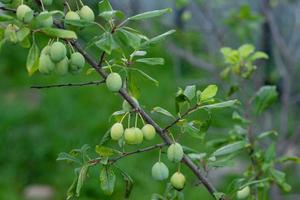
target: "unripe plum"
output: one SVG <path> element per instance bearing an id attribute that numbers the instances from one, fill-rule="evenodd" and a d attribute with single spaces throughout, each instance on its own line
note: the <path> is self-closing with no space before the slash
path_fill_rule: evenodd
<path id="1" fill-rule="evenodd" d="M 77 12 L 72 11 L 68 11 L 65 16 L 65 19 L 68 20 L 80 20 L 80 17 Z"/>
<path id="2" fill-rule="evenodd" d="M 245 199 L 249 196 L 250 192 L 250 188 L 251 187 L 247 186 L 241 189 L 242 190 L 237 191 L 237 199 Z"/>
<path id="3" fill-rule="evenodd" d="M 22 21 L 26 23 L 32 22 L 31 21 L 33 18 L 33 10 L 28 6 L 23 4 L 19 6 L 18 7 L 16 11 L 17 18 Z"/>
<path id="4" fill-rule="evenodd" d="M 182 160 L 183 156 L 183 151 L 182 147 L 179 143 L 176 143 L 172 144 L 168 147 L 167 154 L 168 159 L 172 162 L 180 162 Z"/>
<path id="5" fill-rule="evenodd" d="M 38 68 L 41 73 L 45 74 L 49 74 L 55 69 L 55 65 L 50 58 L 50 57 L 51 56 L 47 55 L 42 54 L 39 59 L 39 64 Z"/>
<path id="6" fill-rule="evenodd" d="M 146 140 L 151 140 L 155 137 L 156 133 L 155 128 L 150 124 L 146 124 L 142 129 L 143 134 Z"/>
<path id="7" fill-rule="evenodd" d="M 53 19 L 52 15 L 48 17 L 39 23 L 39 26 L 44 27 L 51 27 L 53 24 Z M 44 14 L 48 14 L 50 12 L 46 11 L 44 11 L 40 13 L 39 16 L 40 16 Z"/>
<path id="8" fill-rule="evenodd" d="M 185 182 L 186 181 L 185 176 L 181 173 L 179 172 L 177 172 L 173 174 L 170 180 L 171 183 L 174 188 L 178 190 L 182 190 L 184 188 Z"/>
<path id="9" fill-rule="evenodd" d="M 110 134 L 111 138 L 114 140 L 118 140 L 123 136 L 124 130 L 122 123 L 116 123 L 111 127 Z"/>
<path id="10" fill-rule="evenodd" d="M 136 138 L 137 140 L 136 135 L 135 128 L 126 128 L 124 132 L 124 137 L 126 144 L 136 144 Z"/>
<path id="11" fill-rule="evenodd" d="M 93 22 L 95 20 L 95 16 L 93 10 L 89 7 L 85 5 L 85 6 L 82 7 L 79 12 L 79 15 L 81 19 L 86 21 Z"/>
<path id="12" fill-rule="evenodd" d="M 82 54 L 78 52 L 74 52 L 76 53 L 71 54 L 70 62 L 71 68 L 72 71 L 76 71 L 81 69 L 83 68 L 85 64 L 85 60 Z"/>
<path id="13" fill-rule="evenodd" d="M 160 162 L 157 162 L 153 165 L 152 170 L 152 177 L 156 180 L 161 181 L 167 179 L 169 175 L 169 171 L 167 167 L 164 163 L 159 161 Z"/>
<path id="14" fill-rule="evenodd" d="M 51 45 L 50 54 L 51 60 L 56 63 L 61 61 L 62 60 L 66 57 L 67 52 L 66 48 L 64 44 L 58 41 L 56 42 L 55 42 Z"/>
<path id="15" fill-rule="evenodd" d="M 121 76 L 117 73 L 113 73 L 115 72 L 111 73 L 107 76 L 106 83 L 108 89 L 113 92 L 117 92 L 121 89 L 122 85 L 122 80 Z"/>
<path id="16" fill-rule="evenodd" d="M 56 64 L 55 72 L 60 75 L 64 75 L 68 73 L 69 63 L 69 61 L 67 57 L 64 58 L 64 59 L 57 63 Z"/>
<path id="17" fill-rule="evenodd" d="M 140 129 L 136 127 L 135 129 L 134 127 L 135 131 L 135 135 L 136 139 L 135 144 L 141 144 L 143 141 L 143 132 L 140 130 L 142 129 Z"/>

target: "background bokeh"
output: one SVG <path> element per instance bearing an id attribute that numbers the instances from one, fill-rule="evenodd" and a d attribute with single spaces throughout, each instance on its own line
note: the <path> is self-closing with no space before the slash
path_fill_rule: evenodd
<path id="1" fill-rule="evenodd" d="M 220 98 L 227 88 L 227 84 L 218 77 L 224 66 L 219 49 L 224 46 L 236 48 L 245 43 L 252 43 L 259 49 L 269 54 L 270 60 L 257 63 L 258 69 L 253 78 L 245 83 L 246 88 L 245 95 L 251 93 L 264 84 L 277 85 L 280 97 L 272 109 L 256 120 L 254 128 L 257 133 L 274 128 L 279 131 L 280 144 L 284 144 L 283 152 L 299 156 L 299 139 L 300 125 L 299 121 L 300 99 L 298 76 L 299 76 L 300 40 L 300 1 L 295 0 L 215 0 L 110 0 L 114 8 L 125 11 L 128 16 L 144 11 L 169 7 L 173 8 L 173 13 L 155 20 L 132 24 L 151 37 L 171 29 L 177 29 L 177 33 L 164 42 L 150 50 L 149 55 L 156 57 L 164 57 L 166 61 L 165 66 L 140 66 L 160 82 L 159 87 L 146 80 L 138 80 L 141 90 L 140 103 L 149 111 L 157 105 L 174 112 L 174 97 L 178 87 L 196 83 L 200 89 L 215 82 L 221 89 Z M 27 75 L 25 64 L 28 50 L 12 44 L 4 44 L 0 54 L 0 200 L 16 200 L 23 199 L 27 190 L 32 186 L 43 186 L 54 195 L 53 199 L 63 199 L 67 189 L 73 178 L 73 166 L 56 161 L 57 154 L 88 144 L 93 148 L 113 123 L 108 119 L 113 112 L 120 109 L 122 101 L 120 97 L 109 92 L 102 86 L 95 86 L 75 88 L 59 88 L 38 90 L 29 88 L 33 85 L 45 85 L 50 83 L 81 82 L 99 79 L 96 74 L 59 77 L 37 74 L 31 77 Z M 133 178 L 135 183 L 130 200 L 150 199 L 152 193 L 162 193 L 165 188 L 165 182 L 159 183 L 151 179 L 150 170 L 157 157 L 157 153 L 151 152 L 133 156 L 118 162 L 118 166 L 124 168 Z M 123 199 L 124 184 L 118 176 L 116 192 L 109 198 L 101 192 L 98 176 L 99 168 L 93 168 L 82 192 L 81 200 L 104 199 Z M 245 170 L 242 162 L 237 162 L 230 168 L 212 171 L 209 176 L 221 191 L 226 190 L 231 178 Z M 228 129 L 232 124 L 231 115 L 232 111 L 213 112 L 213 126 L 208 133 L 208 137 L 219 137 L 226 134 Z M 293 187 L 291 194 L 280 194 L 279 199 L 298 199 L 300 194 L 299 167 L 289 164 L 286 168 L 288 181 Z M 199 186 L 188 170 L 183 169 L 188 175 L 188 186 L 184 191 L 187 199 L 212 199 L 203 187 Z M 80 32 L 83 43 L 98 32 L 92 28 Z M 201 145 L 191 137 L 183 141 L 201 151 Z M 271 18 L 266 17 L 265 6 L 266 1 L 270 5 L 267 9 L 273 14 Z M 83 1 L 96 9 L 98 1 Z M 155 119 L 163 125 L 168 122 L 155 115 Z M 275 23 L 276 31 L 278 35 L 274 34 L 272 23 Z M 41 44 L 47 42 L 45 38 L 41 38 Z M 170 164 L 170 169 L 176 169 L 175 165 Z M 289 54 L 287 59 L 282 50 Z M 93 51 L 95 57 L 98 51 Z"/>

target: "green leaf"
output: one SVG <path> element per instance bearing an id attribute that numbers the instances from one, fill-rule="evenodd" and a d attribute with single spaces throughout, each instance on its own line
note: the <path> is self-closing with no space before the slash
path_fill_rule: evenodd
<path id="1" fill-rule="evenodd" d="M 160 107 L 154 107 L 151 112 L 151 113 L 156 112 L 172 118 L 175 119 L 175 117 L 168 111 L 167 110 Z"/>
<path id="2" fill-rule="evenodd" d="M 201 93 L 201 100 L 199 101 L 204 101 L 212 98 L 217 94 L 218 88 L 216 85 L 210 85 L 206 87 Z"/>
<path id="3" fill-rule="evenodd" d="M 172 30 L 168 31 L 162 34 L 150 39 L 147 41 L 143 43 L 142 43 L 141 47 L 147 47 L 145 46 L 156 44 L 161 42 L 162 41 L 168 36 L 176 32 L 175 30 Z"/>
<path id="4" fill-rule="evenodd" d="M 252 53 L 253 53 L 255 49 L 253 45 L 249 44 L 246 44 L 242 45 L 242 46 L 238 48 L 238 51 L 242 58 L 246 58 L 247 57 Z"/>
<path id="5" fill-rule="evenodd" d="M 55 160 L 58 161 L 65 161 L 74 162 L 80 164 L 81 164 L 81 161 L 77 158 L 76 157 L 64 152 L 63 152 L 59 154 L 57 159 Z"/>
<path id="6" fill-rule="evenodd" d="M 100 14 L 103 12 L 110 11 L 114 10 L 113 9 L 109 1 L 110 0 L 103 0 L 101 1 L 100 1 L 98 5 L 98 9 Z"/>
<path id="7" fill-rule="evenodd" d="M 96 145 L 95 150 L 97 154 L 103 157 L 108 157 L 114 155 L 114 150 L 110 148 L 103 146 Z"/>
<path id="8" fill-rule="evenodd" d="M 157 17 L 165 14 L 168 13 L 172 12 L 172 9 L 168 8 L 167 9 L 157 10 L 150 11 L 139 14 L 128 18 L 130 20 L 141 20 L 149 18 Z"/>
<path id="9" fill-rule="evenodd" d="M 80 28 L 90 26 L 95 24 L 95 22 L 92 22 L 84 20 L 64 20 L 66 19 L 63 20 L 65 24 L 77 27 L 82 27 Z"/>
<path id="10" fill-rule="evenodd" d="M 101 39 L 96 42 L 95 43 L 96 46 L 107 53 L 107 54 L 111 54 L 112 51 L 114 47 L 114 40 L 111 33 L 107 32 L 103 34 L 102 35 Z"/>
<path id="11" fill-rule="evenodd" d="M 111 195 L 113 193 L 115 185 L 116 177 L 114 171 L 108 166 L 104 166 L 101 171 L 100 174 L 101 189 L 103 190 L 106 195 Z"/>
<path id="12" fill-rule="evenodd" d="M 142 76 L 148 80 L 152 81 L 157 87 L 159 84 L 159 82 L 155 79 L 153 78 L 149 75 L 143 71 L 139 69 L 133 68 L 129 68 L 130 70 L 139 72 Z"/>
<path id="13" fill-rule="evenodd" d="M 189 100 L 191 100 L 195 97 L 196 93 L 196 86 L 194 85 L 190 85 L 186 87 L 183 93 Z"/>
<path id="14" fill-rule="evenodd" d="M 33 39 L 33 43 L 29 51 L 27 58 L 26 66 L 29 76 L 33 75 L 36 70 L 37 72 L 39 60 L 39 56 L 40 52 L 38 47 L 34 40 Z"/>
<path id="15" fill-rule="evenodd" d="M 268 59 L 269 58 L 267 54 L 263 52 L 259 51 L 255 52 L 252 56 L 251 54 L 250 60 L 253 61 L 257 60 L 258 59 Z"/>
<path id="16" fill-rule="evenodd" d="M 164 65 L 164 59 L 162 58 L 144 58 L 140 59 L 137 59 L 136 62 L 144 63 L 150 65 Z"/>
<path id="17" fill-rule="evenodd" d="M 77 39 L 77 36 L 75 32 L 73 31 L 61 29 L 55 28 L 41 28 L 40 31 L 51 37 L 56 37 L 66 39 Z"/>
<path id="18" fill-rule="evenodd" d="M 184 123 L 182 127 L 182 132 L 187 133 L 191 136 L 198 139 L 202 140 L 203 138 L 204 137 L 200 134 L 200 130 L 199 129 L 195 127 L 193 122 L 187 122 L 189 123 Z"/>
<path id="19" fill-rule="evenodd" d="M 128 199 L 130 195 L 133 188 L 133 182 L 134 184 L 133 180 L 130 175 L 119 168 L 117 169 L 120 169 L 121 173 L 122 177 L 123 175 L 123 180 L 124 180 L 126 185 L 125 186 L 125 196 L 124 194 L 125 199 Z"/>
<path id="20" fill-rule="evenodd" d="M 80 171 L 78 178 L 76 189 L 76 196 L 79 197 L 80 195 L 80 191 L 82 187 L 87 176 L 87 172 L 88 172 L 89 165 L 83 165 Z"/>
<path id="21" fill-rule="evenodd" d="M 25 27 L 21 28 L 18 32 L 17 30 L 17 37 L 19 41 L 23 41 L 30 33 L 30 29 L 29 29 Z"/>
<path id="22" fill-rule="evenodd" d="M 99 16 L 103 18 L 107 21 L 109 21 L 113 19 L 114 17 L 118 17 L 119 19 L 123 19 L 125 15 L 124 14 L 124 13 L 118 10 L 113 10 L 109 11 L 105 11 L 99 14 Z"/>
<path id="23" fill-rule="evenodd" d="M 299 164 L 300 164 L 300 157 L 292 156 L 283 156 L 279 158 L 278 161 L 278 162 L 282 163 L 289 162 L 293 162 Z"/>
<path id="24" fill-rule="evenodd" d="M 275 139 L 278 135 L 278 132 L 273 130 L 271 131 L 267 131 L 262 133 L 257 136 L 258 139 L 262 139 L 267 137 L 271 137 Z"/>
<path id="25" fill-rule="evenodd" d="M 121 41 L 135 49 L 138 49 L 140 47 L 141 39 L 136 33 L 130 32 L 124 29 L 118 29 L 118 31 L 116 32 L 120 33 L 119 38 Z"/>
<path id="26" fill-rule="evenodd" d="M 72 183 L 68 189 L 67 194 L 67 198 L 65 199 L 70 200 L 74 199 L 74 198 L 76 194 L 75 195 L 76 191 L 76 188 L 78 180 L 78 174 L 76 169 L 74 170 L 75 172 L 75 176 Z"/>
<path id="27" fill-rule="evenodd" d="M 224 146 L 216 150 L 212 155 L 215 156 L 221 156 L 233 153 L 245 148 L 245 147 L 247 143 L 244 141 L 237 141 L 239 142 L 235 142 Z"/>
<path id="28" fill-rule="evenodd" d="M 0 22 L 7 21 L 11 21 L 15 19 L 13 17 L 2 13 L 0 16 Z"/>
<path id="29" fill-rule="evenodd" d="M 206 108 L 210 109 L 221 108 L 231 107 L 232 106 L 238 102 L 237 100 L 230 100 L 228 101 L 223 102 L 219 103 L 218 103 L 207 105 L 202 106 L 199 108 Z"/>
<path id="30" fill-rule="evenodd" d="M 255 95 L 254 100 L 254 104 L 255 110 L 257 114 L 261 114 L 263 112 L 268 108 L 277 100 L 278 94 L 277 89 L 276 91 L 276 86 L 264 86 L 259 89 L 259 90 Z"/>

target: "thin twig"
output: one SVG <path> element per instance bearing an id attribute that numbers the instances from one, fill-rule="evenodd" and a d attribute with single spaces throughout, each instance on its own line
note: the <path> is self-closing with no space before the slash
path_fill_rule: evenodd
<path id="1" fill-rule="evenodd" d="M 157 149 L 158 148 L 159 148 L 163 147 L 167 145 L 166 143 L 159 143 L 161 144 L 156 144 L 152 146 L 147 147 L 135 150 L 135 151 L 121 153 L 123 154 L 119 156 L 111 159 L 108 161 L 112 164 L 123 158 L 127 157 L 128 156 L 140 153 L 146 152 Z M 90 160 L 89 163 L 93 165 L 94 165 L 98 164 L 101 160 L 103 158 L 95 158 L 97 159 Z"/>
<path id="2" fill-rule="evenodd" d="M 178 122 L 183 119 L 190 114 L 197 110 L 199 110 L 197 109 L 201 106 L 198 104 L 197 104 L 189 109 L 179 117 L 177 118 L 167 126 L 164 128 L 164 131 L 166 131 L 172 127 Z"/>
<path id="3" fill-rule="evenodd" d="M 105 80 L 100 80 L 102 81 L 92 81 L 84 83 L 73 83 L 57 84 L 52 85 L 36 86 L 32 86 L 29 88 L 36 89 L 42 89 L 49 88 L 66 87 L 79 87 L 83 86 L 98 85 L 105 83 Z"/>

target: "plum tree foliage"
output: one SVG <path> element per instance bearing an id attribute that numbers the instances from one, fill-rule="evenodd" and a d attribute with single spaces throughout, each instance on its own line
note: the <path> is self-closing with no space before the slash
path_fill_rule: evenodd
<path id="1" fill-rule="evenodd" d="M 260 145 L 261 140 L 268 138 L 272 140 L 277 133 L 273 130 L 258 134 L 247 131 L 251 125 L 251 119 L 241 116 L 246 112 L 245 105 L 259 115 L 271 106 L 277 98 L 276 88 L 271 86 L 265 86 L 252 96 L 248 102 L 240 102 L 234 99 L 222 101 L 220 97 L 216 98 L 218 90 L 217 85 L 209 85 L 202 90 L 193 85 L 189 85 L 184 88 L 179 88 L 174 98 L 176 107 L 175 114 L 161 107 L 155 107 L 152 111 L 153 116 L 148 115 L 138 101 L 133 76 L 140 76 L 157 85 L 158 81 L 145 72 L 135 66 L 136 62 L 146 65 L 164 65 L 164 59 L 147 57 L 147 52 L 152 46 L 161 42 L 176 31 L 171 30 L 157 36 L 150 38 L 130 26 L 131 22 L 158 17 L 171 12 L 171 9 L 154 10 L 126 18 L 122 11 L 114 10 L 108 0 L 100 0 L 97 13 L 80 0 L 75 0 L 78 7 L 71 8 L 66 0 L 64 12 L 60 10 L 49 10 L 54 7 L 51 0 L 24 1 L 16 0 L 0 0 L 5 5 L 0 8 L 6 12 L 0 14 L 0 47 L 5 43 L 13 43 L 29 49 L 26 65 L 27 72 L 31 77 L 34 73 L 64 75 L 69 73 L 79 76 L 83 70 L 88 73 L 97 73 L 105 80 L 107 89 L 113 93 L 118 93 L 123 97 L 122 110 L 114 111 L 112 115 L 115 122 L 104 135 L 100 143 L 94 148 L 99 157 L 92 157 L 87 144 L 68 153 L 60 153 L 57 160 L 63 160 L 76 164 L 74 181 L 67 192 L 67 199 L 75 199 L 79 197 L 81 189 L 88 180 L 89 167 L 100 167 L 100 185 L 105 194 L 109 195 L 113 193 L 115 184 L 121 177 L 117 177 L 115 171 L 121 170 L 114 165 L 119 160 L 134 154 L 158 150 L 159 154 L 158 159 L 153 166 L 144 170 L 151 172 L 153 179 L 160 181 L 169 179 L 169 165 L 178 165 L 178 170 L 172 173 L 170 180 L 171 187 L 165 195 L 173 194 L 174 199 L 183 197 L 184 187 L 189 185 L 193 179 L 198 179 L 214 199 L 221 199 L 234 198 L 243 199 L 256 196 L 263 196 L 270 188 L 272 184 L 277 184 L 282 190 L 287 192 L 292 189 L 286 181 L 285 172 L 277 169 L 276 165 L 291 161 L 299 161 L 299 159 L 276 155 L 276 140 L 266 149 Z M 226 67 L 221 74 L 223 78 L 234 77 L 241 80 L 251 77 L 256 68 L 254 61 L 268 57 L 264 52 L 255 51 L 254 45 L 246 44 L 236 49 L 225 47 L 221 49 Z M 241 176 L 233 180 L 227 191 L 219 192 L 205 176 L 202 171 L 229 165 L 241 152 L 247 153 L 249 161 L 249 166 Z M 216 108 L 221 110 L 227 108 L 235 109 L 231 118 L 237 123 L 223 138 L 207 139 L 205 136 L 211 124 L 212 114 Z M 90 26 L 95 26 L 99 29 L 87 44 L 79 44 L 80 30 Z M 207 152 L 198 152 L 197 148 L 180 142 L 181 137 L 191 137 L 198 141 L 203 147 L 207 147 Z M 159 114 L 171 123 L 163 129 L 154 121 L 155 113 Z M 88 51 L 91 45 L 99 50 L 99 63 L 94 59 Z M 190 114 L 199 111 L 207 114 L 206 119 L 193 119 Z M 48 44 L 41 46 L 39 39 L 40 34 L 46 35 L 49 39 Z M 132 186 L 133 180 L 128 174 L 124 175 L 126 169 L 122 169 L 122 176 Z M 141 148 L 144 144 L 144 139 L 154 143 L 150 146 Z M 184 175 L 186 170 L 190 170 L 195 177 L 188 177 Z M 162 138 L 163 143 L 155 144 L 153 138 Z M 161 162 L 161 157 L 166 155 L 169 161 L 165 163 Z M 239 90 L 230 88 L 228 97 Z M 112 146 L 107 145 L 109 140 L 113 140 L 116 145 Z M 136 149 L 130 152 L 124 150 L 129 146 Z M 159 196 L 166 200 L 162 195 L 154 194 L 154 198 Z M 101 17 L 101 24 L 94 20 Z M 182 133 L 180 138 L 175 136 Z"/>

